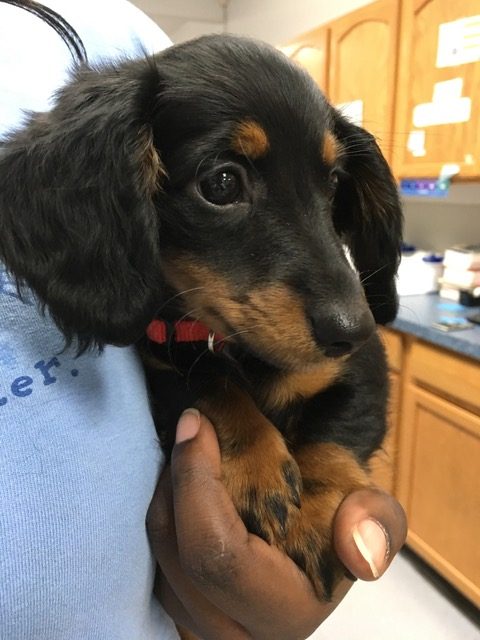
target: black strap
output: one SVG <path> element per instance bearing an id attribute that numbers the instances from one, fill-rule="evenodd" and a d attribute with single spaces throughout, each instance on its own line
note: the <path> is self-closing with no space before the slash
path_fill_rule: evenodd
<path id="1" fill-rule="evenodd" d="M 68 48 L 75 63 L 80 64 L 88 62 L 87 54 L 81 38 L 71 25 L 59 14 L 46 6 L 33 0 L 0 0 L 0 1 L 25 10 L 38 17 L 54 29 L 64 42 Z"/>

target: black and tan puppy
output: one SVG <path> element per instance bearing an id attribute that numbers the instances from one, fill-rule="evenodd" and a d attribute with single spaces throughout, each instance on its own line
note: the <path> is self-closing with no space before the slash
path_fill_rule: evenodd
<path id="1" fill-rule="evenodd" d="M 395 183 L 373 137 L 347 121 L 330 105 L 308 75 L 272 48 L 248 39 L 215 35 L 170 48 L 151 59 L 77 70 L 50 113 L 33 115 L 25 128 L 9 137 L 0 160 L 0 257 L 18 280 L 31 286 L 69 340 L 77 339 L 80 348 L 137 342 L 145 358 L 157 427 L 168 450 L 180 410 L 195 404 L 214 421 L 222 449 L 224 480 L 249 530 L 285 550 L 310 577 L 320 597 L 328 598 L 342 570 L 331 548 L 331 521 L 345 494 L 368 484 L 367 463 L 384 438 L 387 391 L 386 365 L 375 327 L 394 318 L 397 306 L 394 281 L 399 255 L 401 216 Z M 356 271 L 346 258 L 344 246 L 348 247 Z"/>

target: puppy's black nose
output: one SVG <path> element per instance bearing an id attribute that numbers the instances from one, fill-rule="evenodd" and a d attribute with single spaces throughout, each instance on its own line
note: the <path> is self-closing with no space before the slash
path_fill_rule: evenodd
<path id="1" fill-rule="evenodd" d="M 316 342 L 323 350 L 327 357 L 336 358 L 352 353 L 362 345 L 371 335 L 375 328 L 375 322 L 369 308 L 357 311 L 345 311 L 335 310 L 325 316 L 325 311 L 312 317 L 311 321 Z"/>

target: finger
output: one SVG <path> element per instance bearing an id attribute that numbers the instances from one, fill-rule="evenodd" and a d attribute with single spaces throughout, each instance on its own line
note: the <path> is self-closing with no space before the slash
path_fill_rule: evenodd
<path id="1" fill-rule="evenodd" d="M 175 522 L 181 567 L 196 587 L 216 606 L 251 632 L 254 637 L 259 639 L 307 637 L 335 607 L 351 585 L 347 579 L 341 583 L 331 603 L 320 603 L 306 577 L 286 555 L 257 537 L 248 533 L 221 481 L 220 453 L 215 433 L 211 424 L 205 417 L 192 413 L 182 416 L 172 457 L 172 473 Z M 282 611 L 281 620 L 272 619 L 272 611 Z"/>
<path id="2" fill-rule="evenodd" d="M 345 498 L 336 515 L 334 525 L 334 543 L 336 551 L 343 563 L 354 576 L 364 580 L 373 580 L 379 578 L 385 571 L 404 543 L 407 535 L 407 528 L 406 517 L 402 507 L 395 498 L 378 489 L 364 489 L 354 492 Z"/>
<path id="3" fill-rule="evenodd" d="M 148 512 L 147 525 L 152 551 L 161 569 L 157 574 L 155 584 L 155 593 L 166 610 L 175 622 L 193 631 L 200 637 L 222 640 L 227 637 L 232 640 L 245 640 L 250 637 L 242 627 L 214 605 L 197 589 L 192 581 L 184 572 L 179 561 L 173 509 L 172 483 L 170 470 L 168 467 L 162 475 L 158 484 Z"/>
<path id="4" fill-rule="evenodd" d="M 168 582 L 166 576 L 160 573 L 156 587 L 156 592 L 165 610 L 175 622 L 178 625 L 194 633 L 196 638 L 209 638 L 209 640 L 223 640 L 227 638 L 231 640 L 251 640 L 250 634 L 234 621 L 230 619 L 221 612 L 213 610 L 211 604 L 207 607 L 201 605 L 195 597 L 195 602 L 189 602 L 188 595 L 186 598 L 189 610 L 178 594 L 178 589 L 174 590 Z M 180 586 L 180 595 L 185 595 L 185 585 Z M 180 634 L 182 638 L 192 636 L 185 634 Z"/>
<path id="5" fill-rule="evenodd" d="M 158 571 L 155 583 L 155 593 L 167 614 L 178 624 L 199 634 L 200 630 L 196 626 L 194 620 L 174 591 L 161 571 Z"/>

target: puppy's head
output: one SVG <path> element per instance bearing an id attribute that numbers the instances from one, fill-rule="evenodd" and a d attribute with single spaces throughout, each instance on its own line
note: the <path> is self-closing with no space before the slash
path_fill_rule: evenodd
<path id="1" fill-rule="evenodd" d="M 375 320 L 385 322 L 395 317 L 396 299 L 393 281 L 399 254 L 401 215 L 393 179 L 372 136 L 345 121 L 327 102 L 307 75 L 270 47 L 241 38 L 212 36 L 171 48 L 150 61 L 132 62 L 98 71 L 82 70 L 61 94 L 53 112 L 34 117 L 25 131 L 12 136 L 0 165 L 1 255 L 11 272 L 34 288 L 67 336 L 79 336 L 84 345 L 93 342 L 127 343 L 139 337 L 156 311 L 198 319 L 275 365 L 296 369 L 351 352 L 371 335 Z M 348 245 L 359 275 L 350 267 L 342 247 Z"/>

